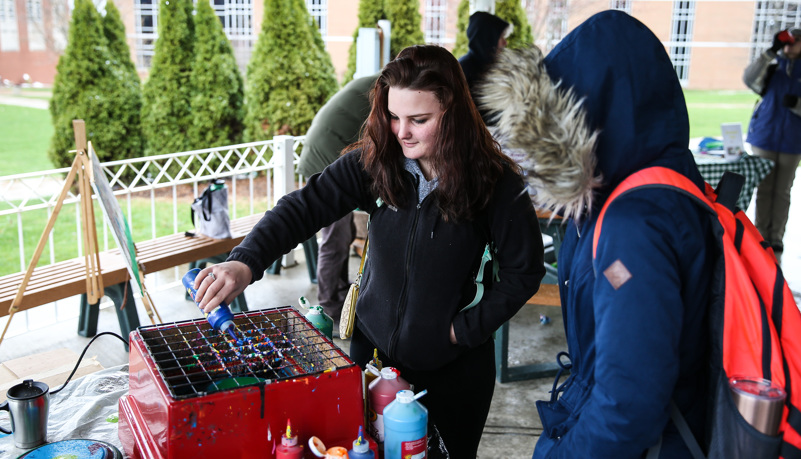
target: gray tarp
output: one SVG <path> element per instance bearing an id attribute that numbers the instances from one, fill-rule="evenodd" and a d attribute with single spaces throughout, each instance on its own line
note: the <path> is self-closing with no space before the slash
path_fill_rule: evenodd
<path id="1" fill-rule="evenodd" d="M 47 440 L 50 443 L 68 439 L 86 439 L 97 440 L 112 444 L 124 454 L 118 435 L 118 401 L 120 397 L 127 394 L 129 388 L 128 381 L 128 365 L 121 365 L 96 372 L 69 382 L 64 389 L 50 397 L 50 405 Z M 12 435 L 0 436 L 0 458 L 15 458 L 27 451 L 15 447 Z M 11 426 L 8 411 L 0 411 L 0 425 L 7 429 Z M 50 387 L 51 392 L 59 387 Z"/>

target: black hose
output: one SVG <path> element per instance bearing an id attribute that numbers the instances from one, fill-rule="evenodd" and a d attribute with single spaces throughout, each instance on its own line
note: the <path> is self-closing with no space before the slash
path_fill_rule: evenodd
<path id="1" fill-rule="evenodd" d="M 74 368 L 62 386 L 55 390 L 51 391 L 51 395 L 56 393 L 64 389 L 75 373 L 79 367 L 81 361 L 88 349 L 91 344 L 98 338 L 104 335 L 111 335 L 121 340 L 124 344 L 128 345 L 128 341 L 119 335 L 115 333 L 111 332 L 101 332 L 92 338 L 92 339 L 85 347 L 80 355 L 78 360 Z"/>

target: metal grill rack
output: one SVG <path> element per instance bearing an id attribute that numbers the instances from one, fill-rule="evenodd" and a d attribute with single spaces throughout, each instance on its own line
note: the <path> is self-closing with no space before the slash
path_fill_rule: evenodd
<path id="1" fill-rule="evenodd" d="M 176 400 L 190 398 L 232 388 L 270 383 L 286 379 L 313 374 L 353 365 L 343 352 L 316 329 L 304 317 L 290 306 L 235 315 L 234 321 L 241 343 L 224 333 L 213 330 L 206 320 L 184 321 L 139 328 L 146 349 L 171 395 Z"/>

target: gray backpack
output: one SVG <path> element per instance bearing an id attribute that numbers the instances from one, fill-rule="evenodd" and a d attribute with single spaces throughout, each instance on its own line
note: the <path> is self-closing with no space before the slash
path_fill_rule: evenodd
<path id="1" fill-rule="evenodd" d="M 230 226 L 230 220 L 228 210 L 228 190 L 224 180 L 216 179 L 204 190 L 203 194 L 195 199 L 191 206 L 191 212 L 192 220 L 195 224 L 197 233 L 216 239 L 224 239 L 232 237 Z"/>

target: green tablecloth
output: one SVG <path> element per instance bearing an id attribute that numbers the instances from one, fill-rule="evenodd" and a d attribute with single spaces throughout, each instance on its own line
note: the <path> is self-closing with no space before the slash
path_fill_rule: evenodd
<path id="1" fill-rule="evenodd" d="M 745 182 L 739 198 L 737 204 L 741 209 L 746 210 L 750 203 L 755 189 L 766 175 L 771 171 L 774 165 L 773 161 L 756 156 L 747 154 L 743 155 L 737 161 L 725 161 L 722 156 L 706 154 L 694 154 L 695 161 L 702 176 L 711 186 L 716 187 L 725 171 L 729 171 L 737 173 L 745 177 Z"/>

